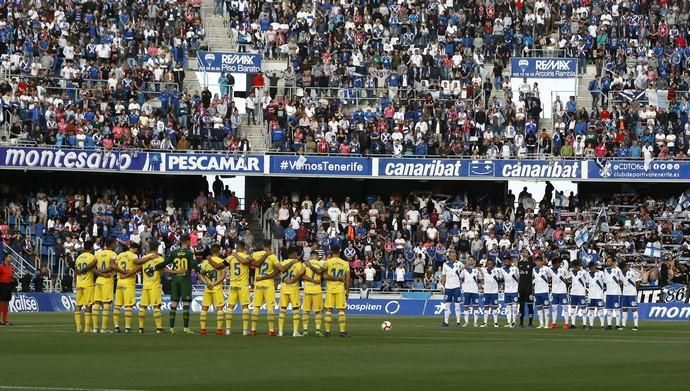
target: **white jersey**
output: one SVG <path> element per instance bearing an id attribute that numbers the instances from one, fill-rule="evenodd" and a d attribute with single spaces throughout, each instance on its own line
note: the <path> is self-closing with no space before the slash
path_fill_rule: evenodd
<path id="1" fill-rule="evenodd" d="M 461 284 L 460 278 L 460 274 L 462 267 L 462 263 L 458 262 L 452 263 L 450 261 L 443 264 L 442 272 L 442 276 L 445 276 L 445 282 L 444 289 L 453 289 L 460 288 Z"/>
<path id="2" fill-rule="evenodd" d="M 497 294 L 499 282 L 502 278 L 502 274 L 500 269 L 494 268 L 490 270 L 487 268 L 482 268 L 480 272 L 483 280 L 483 293 L 488 294 Z"/>
<path id="3" fill-rule="evenodd" d="M 567 294 L 567 280 L 571 277 L 570 273 L 568 269 L 561 268 L 555 269 L 551 268 L 552 276 L 552 285 L 551 292 L 554 294 Z"/>
<path id="4" fill-rule="evenodd" d="M 549 293 L 549 281 L 552 277 L 552 269 L 545 267 L 537 268 L 539 267 L 533 267 L 533 274 L 534 294 L 540 294 Z"/>
<path id="5" fill-rule="evenodd" d="M 502 270 L 504 281 L 504 293 L 518 293 L 519 275 L 519 270 L 515 265 L 510 267 L 504 267 Z"/>
<path id="6" fill-rule="evenodd" d="M 603 300 L 604 284 L 604 279 L 602 271 L 597 271 L 593 272 L 587 272 L 588 300 Z"/>
<path id="7" fill-rule="evenodd" d="M 479 273 L 477 269 L 471 268 L 464 268 L 461 272 L 460 276 L 462 283 L 462 289 L 463 293 L 479 293 L 478 287 Z"/>
<path id="8" fill-rule="evenodd" d="M 570 289 L 570 296 L 586 296 L 587 280 L 587 276 L 588 272 L 583 269 L 578 270 L 573 270 L 571 274 L 572 278 L 572 283 Z"/>
<path id="9" fill-rule="evenodd" d="M 629 269 L 627 272 L 623 273 L 623 296 L 637 296 L 637 282 L 641 281 L 641 275 L 637 270 L 633 269 Z"/>
<path id="10" fill-rule="evenodd" d="M 623 277 L 621 270 L 617 267 L 609 268 L 608 267 L 603 270 L 605 289 L 605 295 L 616 295 L 620 296 L 622 292 L 621 291 L 621 284 Z"/>

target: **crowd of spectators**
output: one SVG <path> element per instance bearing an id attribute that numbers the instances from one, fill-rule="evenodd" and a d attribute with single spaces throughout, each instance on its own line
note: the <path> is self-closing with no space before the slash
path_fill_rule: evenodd
<path id="1" fill-rule="evenodd" d="M 418 193 L 353 200 L 348 197 L 337 202 L 333 197 L 301 197 L 297 194 L 278 196 L 267 195 L 262 204 L 266 212 L 264 217 L 270 224 L 274 252 L 279 253 L 289 246 L 300 247 L 306 260 L 314 250 L 325 254 L 333 244 L 341 246 L 343 255 L 352 265 L 354 287 L 436 289 L 442 264 L 448 259 L 449 252 L 455 251 L 463 262 L 472 257 L 482 264 L 490 258 L 500 266 L 505 258 L 544 255 L 548 262 L 558 256 L 568 262 L 578 260 L 584 265 L 594 262 L 602 266 L 607 256 L 632 261 L 641 272 L 644 286 L 663 286 L 673 282 L 687 283 L 689 269 L 685 263 L 690 255 L 690 208 L 676 209 L 678 198 L 658 202 L 655 198 L 624 195 L 607 199 L 608 232 L 594 233 L 600 208 L 593 200 L 581 201 L 574 194 L 566 195 L 548 188 L 545 197 L 538 203 L 526 189 L 516 196 L 510 191 L 501 203 L 474 202 L 465 196 Z M 657 253 L 649 252 L 652 247 L 661 250 Z M 582 240 L 586 231 L 590 240 Z"/>

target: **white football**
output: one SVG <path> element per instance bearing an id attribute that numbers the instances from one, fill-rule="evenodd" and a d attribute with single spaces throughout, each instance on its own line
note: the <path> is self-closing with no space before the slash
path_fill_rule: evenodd
<path id="1" fill-rule="evenodd" d="M 381 325 L 381 329 L 384 331 L 386 331 L 390 330 L 392 326 L 391 322 L 387 321 L 383 321 Z"/>

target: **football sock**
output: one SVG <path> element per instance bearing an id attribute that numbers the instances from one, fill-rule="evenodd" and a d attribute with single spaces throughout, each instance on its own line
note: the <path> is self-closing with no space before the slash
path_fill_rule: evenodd
<path id="1" fill-rule="evenodd" d="M 295 308 L 294 310 L 293 308 L 293 333 L 298 332 L 300 332 L 300 328 L 301 318 L 299 310 L 299 308 Z"/>
<path id="2" fill-rule="evenodd" d="M 547 326 L 549 325 L 549 308 L 544 308 L 543 313 L 544 311 L 544 315 L 545 321 L 544 325 Z"/>
<path id="3" fill-rule="evenodd" d="M 200 326 L 202 330 L 205 329 L 206 329 L 207 317 L 207 312 L 206 310 L 202 310 L 200 313 Z"/>
<path id="4" fill-rule="evenodd" d="M 325 326 L 325 330 L 326 332 L 330 332 L 331 331 L 332 313 L 330 310 L 328 311 L 326 311 L 324 319 Z"/>
<path id="5" fill-rule="evenodd" d="M 537 310 L 538 314 L 539 322 L 540 326 L 543 326 L 544 324 L 544 320 L 543 311 L 539 310 Z"/>
<path id="6" fill-rule="evenodd" d="M 552 308 L 552 315 L 553 323 L 556 323 L 558 319 L 558 305 L 553 305 Z"/>
<path id="7" fill-rule="evenodd" d="M 635 327 L 638 327 L 639 321 L 639 313 L 636 311 L 635 310 L 632 314 L 633 319 L 633 323 Z"/>
<path id="8" fill-rule="evenodd" d="M 90 311 L 86 311 L 84 314 L 85 322 L 84 328 L 84 332 L 88 332 L 87 333 L 91 331 L 92 317 L 92 315 Z"/>
<path id="9" fill-rule="evenodd" d="M 304 331 L 307 331 L 309 327 L 309 320 L 310 316 L 309 312 L 305 312 L 302 316 L 303 328 Z"/>
<path id="10" fill-rule="evenodd" d="M 479 313 L 478 308 L 474 307 L 472 312 L 473 314 L 473 325 L 476 327 L 478 324 L 479 317 Z"/>
<path id="11" fill-rule="evenodd" d="M 470 309 L 466 308 L 463 314 L 464 322 L 466 325 L 469 321 L 469 310 Z"/>
<path id="12" fill-rule="evenodd" d="M 608 326 L 612 326 L 613 325 L 612 312 L 611 310 L 604 310 L 605 314 L 605 318 Z"/>
<path id="13" fill-rule="evenodd" d="M 450 303 L 444 303 L 444 323 L 448 324 L 447 323 L 449 322 L 451 307 L 450 308 Z"/>
<path id="14" fill-rule="evenodd" d="M 283 333 L 284 326 L 286 314 L 286 310 L 285 308 L 281 308 L 279 312 L 278 323 L 278 327 L 279 333 Z"/>
<path id="15" fill-rule="evenodd" d="M 509 304 L 505 311 L 507 324 L 511 324 L 512 322 L 512 306 L 510 305 Z"/>
<path id="16" fill-rule="evenodd" d="M 459 323 L 460 323 L 462 310 L 461 309 L 461 304 L 459 303 L 455 303 L 455 308 L 456 322 Z M 448 321 L 449 320 L 446 320 L 446 324 Z"/>
<path id="17" fill-rule="evenodd" d="M 74 315 L 76 327 L 76 330 L 78 333 L 82 331 L 82 324 L 81 326 L 82 318 L 82 314 L 80 310 L 76 311 L 75 311 Z M 4 317 L 4 311 L 2 314 L 3 314 Z"/>
<path id="18" fill-rule="evenodd" d="M 485 325 L 488 321 L 489 314 L 491 310 L 489 308 L 485 308 L 484 310 L 483 317 L 483 322 Z"/>
<path id="19" fill-rule="evenodd" d="M 605 311 L 602 309 L 598 309 L 598 317 L 600 321 L 601 326 L 603 327 L 605 324 Z"/>
<path id="20" fill-rule="evenodd" d="M 144 329 L 145 319 L 146 313 L 146 309 L 142 307 L 138 313 L 138 328 L 140 329 Z"/>
<path id="21" fill-rule="evenodd" d="M 614 316 L 616 320 L 616 324 L 617 326 L 621 326 L 621 314 L 622 310 L 621 309 L 618 309 L 614 310 Z"/>
<path id="22" fill-rule="evenodd" d="M 242 310 L 242 314 L 243 330 L 249 330 L 249 324 L 250 316 L 249 309 L 247 308 L 243 308 Z"/>
<path id="23" fill-rule="evenodd" d="M 132 307 L 125 307 L 124 313 L 125 321 L 125 329 L 129 329 L 131 328 L 132 318 Z"/>
<path id="24" fill-rule="evenodd" d="M 189 328 L 190 313 L 190 309 L 189 304 L 185 304 L 187 305 L 183 305 L 183 320 L 184 328 Z"/>
<path id="25" fill-rule="evenodd" d="M 162 314 L 160 308 L 154 308 L 153 312 L 153 316 L 155 324 L 157 329 L 162 329 Z"/>
<path id="26" fill-rule="evenodd" d="M 232 311 L 230 308 L 227 313 L 225 315 L 225 328 L 229 331 L 232 327 L 233 316 Z M 243 315 L 243 320 L 244 318 L 244 313 Z M 246 331 L 246 326 L 245 329 Z"/>
<path id="27" fill-rule="evenodd" d="M 119 306 L 114 306 L 113 317 L 113 321 L 114 327 L 119 328 L 120 326 L 120 321 L 121 307 Z"/>
<path id="28" fill-rule="evenodd" d="M 346 330 L 346 317 L 345 312 L 344 310 L 340 310 L 338 314 L 339 325 L 339 329 L 341 333 L 344 333 Z"/>
<path id="29" fill-rule="evenodd" d="M 628 312 L 627 309 L 622 311 L 622 319 L 620 323 L 623 327 L 627 327 L 628 316 Z"/>
<path id="30" fill-rule="evenodd" d="M 93 328 L 94 330 L 98 330 L 99 326 L 99 316 L 101 316 L 102 308 L 100 304 L 94 304 L 92 307 L 92 320 Z"/>
<path id="31" fill-rule="evenodd" d="M 568 322 L 572 325 L 576 325 L 577 307 L 578 306 L 571 306 L 570 309 L 570 322 Z"/>
<path id="32" fill-rule="evenodd" d="M 252 321 L 251 330 L 256 332 L 258 323 L 259 315 L 259 309 L 258 307 L 254 307 L 251 317 Z"/>
<path id="33" fill-rule="evenodd" d="M 223 310 L 219 310 L 216 312 L 217 328 L 218 330 L 222 329 L 225 322 L 225 313 Z"/>
<path id="34" fill-rule="evenodd" d="M 174 328 L 175 326 L 175 321 L 177 309 L 176 307 L 171 306 L 170 310 L 169 311 L 169 320 L 170 328 Z"/>
<path id="35" fill-rule="evenodd" d="M 107 329 L 108 327 L 109 319 L 111 311 L 111 304 L 109 303 L 104 303 L 103 306 L 103 310 L 101 322 L 102 322 L 101 327 L 103 329 Z"/>
<path id="36" fill-rule="evenodd" d="M 496 308 L 492 310 L 492 315 L 494 323 L 495 324 L 499 323 L 498 322 L 498 309 Z"/>
<path id="37" fill-rule="evenodd" d="M 275 331 L 275 327 L 274 322 L 275 324 L 275 319 L 274 308 L 271 306 L 267 306 L 267 312 L 268 328 L 269 332 L 273 332 Z"/>
<path id="38" fill-rule="evenodd" d="M 322 319 L 322 314 L 320 311 L 315 314 L 315 327 L 316 331 L 320 331 L 321 327 Z"/>

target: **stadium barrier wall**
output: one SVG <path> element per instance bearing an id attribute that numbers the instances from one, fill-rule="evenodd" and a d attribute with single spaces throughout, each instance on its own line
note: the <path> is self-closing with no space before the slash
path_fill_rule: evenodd
<path id="1" fill-rule="evenodd" d="M 82 149 L 46 147 L 0 146 L 0 169 L 17 170 L 33 170 L 136 173 L 143 174 L 177 174 L 182 175 L 219 174 L 253 176 L 329 176 L 334 177 L 441 180 L 456 179 L 479 180 L 508 180 L 513 179 L 532 180 L 599 181 L 616 182 L 647 181 L 690 182 L 690 161 L 653 161 L 608 159 L 604 161 L 588 159 L 510 159 L 476 160 L 459 158 L 417 157 L 394 158 L 388 157 L 337 156 L 317 155 L 273 154 L 219 152 L 197 152 L 120 150 Z"/>
<path id="2" fill-rule="evenodd" d="M 348 315 L 395 316 L 441 316 L 443 309 L 442 301 L 437 299 L 371 299 L 349 298 L 347 311 Z M 67 312 L 74 311 L 75 305 L 74 294 L 64 293 L 27 293 L 15 295 L 10 303 L 10 312 L 22 313 L 39 312 Z M 666 303 L 639 303 L 640 320 L 690 320 L 690 304 L 684 301 Z M 197 313 L 201 310 L 202 294 L 194 294 L 190 311 Z M 170 299 L 168 295 L 164 295 L 162 307 L 163 312 L 170 308 Z M 236 314 L 241 314 L 241 309 L 238 305 L 232 312 Z M 501 304 L 501 316 L 504 316 L 504 308 Z M 260 311 L 265 314 L 265 305 Z M 137 295 L 137 307 L 140 299 Z M 480 313 L 484 312 L 480 309 Z"/>

